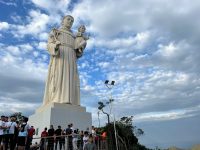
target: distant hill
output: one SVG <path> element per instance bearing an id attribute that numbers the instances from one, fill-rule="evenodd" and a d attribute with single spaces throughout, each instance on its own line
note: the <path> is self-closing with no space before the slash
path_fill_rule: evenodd
<path id="1" fill-rule="evenodd" d="M 196 145 L 194 145 L 191 150 L 200 150 L 200 144 Z"/>
<path id="2" fill-rule="evenodd" d="M 184 149 L 178 148 L 174 146 L 171 147 L 166 150 L 200 150 L 200 144 L 196 144 L 198 145 L 194 145 L 191 149 Z"/>
<path id="3" fill-rule="evenodd" d="M 184 150 L 176 147 L 171 147 L 167 149 L 170 150 Z"/>

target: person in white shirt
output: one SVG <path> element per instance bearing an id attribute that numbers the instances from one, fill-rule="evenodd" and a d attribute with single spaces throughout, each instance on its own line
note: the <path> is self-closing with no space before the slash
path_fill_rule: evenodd
<path id="1" fill-rule="evenodd" d="M 5 121 L 4 119 L 5 124 L 4 133 L 4 149 L 7 150 L 8 148 L 9 141 L 9 137 L 8 132 L 9 132 L 8 128 L 10 124 L 9 117 L 7 116 L 5 116 Z"/>
<path id="2" fill-rule="evenodd" d="M 14 136 L 15 128 L 17 128 L 17 125 L 15 121 L 16 121 L 16 118 L 13 116 L 11 116 L 10 119 L 11 120 L 5 123 L 6 128 L 6 132 L 5 145 L 5 150 L 9 149 L 8 148 L 8 143 L 10 146 L 10 150 L 14 150 L 15 149 L 14 145 L 15 141 L 14 140 Z"/>
<path id="3" fill-rule="evenodd" d="M 1 116 L 0 125 L 0 149 L 2 149 L 2 144 L 3 146 L 2 142 L 3 143 L 4 134 L 5 124 L 5 116 Z"/>
<path id="4" fill-rule="evenodd" d="M 85 146 L 88 142 L 89 136 L 89 135 L 88 131 L 86 131 L 84 132 L 83 143 L 83 150 Z"/>

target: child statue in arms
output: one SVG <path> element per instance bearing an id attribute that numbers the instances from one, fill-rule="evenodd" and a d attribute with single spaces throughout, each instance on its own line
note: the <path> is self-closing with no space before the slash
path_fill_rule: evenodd
<path id="1" fill-rule="evenodd" d="M 87 39 L 88 41 L 89 37 L 85 35 L 85 33 L 86 29 L 84 25 L 82 25 L 78 28 L 78 32 L 75 39 L 75 49 L 77 56 L 77 58 L 81 57 L 83 53 L 83 51 L 85 48 L 87 44 Z"/>

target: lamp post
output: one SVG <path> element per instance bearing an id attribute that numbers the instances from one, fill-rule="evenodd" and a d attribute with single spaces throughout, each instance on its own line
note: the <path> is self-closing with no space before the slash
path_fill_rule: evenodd
<path id="1" fill-rule="evenodd" d="M 100 118 L 99 117 L 100 111 L 97 112 L 98 116 L 98 126 L 100 129 Z"/>
<path id="2" fill-rule="evenodd" d="M 100 111 L 97 112 L 98 116 L 98 123 L 99 123 L 98 127 L 100 128 L 100 118 L 99 117 Z M 98 150 L 99 150 L 100 144 L 99 139 L 98 142 Z"/>
<path id="3" fill-rule="evenodd" d="M 114 100 L 112 97 L 112 93 L 111 89 L 112 89 L 115 83 L 115 81 L 111 81 L 111 83 L 109 83 L 109 80 L 105 80 L 105 84 L 106 86 L 110 91 L 110 98 L 108 104 L 109 104 L 110 112 L 111 115 L 112 111 L 112 103 Z M 113 112 L 114 120 L 114 126 L 115 138 L 116 146 L 116 150 L 118 150 L 118 144 L 117 135 L 116 128 L 115 119 L 115 115 Z"/>

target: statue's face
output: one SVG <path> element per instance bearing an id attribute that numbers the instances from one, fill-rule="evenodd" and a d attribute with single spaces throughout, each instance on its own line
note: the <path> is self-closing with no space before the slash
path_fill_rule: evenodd
<path id="1" fill-rule="evenodd" d="M 81 26 L 79 29 L 80 32 L 83 33 L 84 33 L 86 29 L 85 30 L 85 26 Z"/>
<path id="2" fill-rule="evenodd" d="M 71 28 L 74 21 L 75 20 L 71 17 L 70 16 L 66 17 L 63 21 L 63 26 L 64 26 L 70 29 Z"/>

